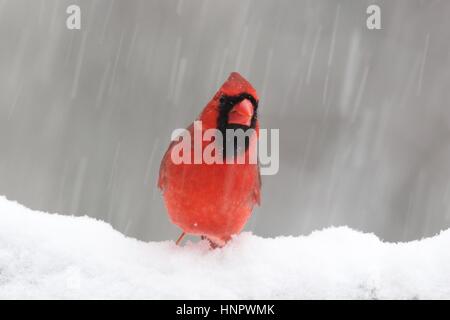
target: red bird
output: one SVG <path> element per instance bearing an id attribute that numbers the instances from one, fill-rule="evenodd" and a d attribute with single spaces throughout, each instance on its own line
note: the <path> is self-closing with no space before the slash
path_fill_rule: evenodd
<path id="1" fill-rule="evenodd" d="M 162 160 L 159 174 L 158 187 L 162 190 L 165 203 L 171 221 L 183 230 L 177 244 L 185 234 L 198 235 L 209 240 L 212 247 L 223 246 L 234 234 L 238 234 L 243 228 L 250 216 L 254 205 L 260 203 L 260 194 L 261 182 L 258 163 L 248 161 L 249 153 L 256 152 L 259 132 L 259 125 L 257 117 L 258 95 L 252 85 L 239 74 L 234 71 L 197 118 L 202 123 L 202 137 L 205 130 L 212 129 L 220 130 L 225 135 L 226 130 L 233 129 L 252 130 L 244 148 L 238 148 L 233 144 L 235 161 L 239 157 L 247 159 L 244 164 L 226 162 L 227 152 L 225 139 L 221 145 L 224 159 L 223 163 L 179 164 L 172 162 L 171 151 L 181 141 L 172 141 Z M 191 144 L 191 154 L 194 155 L 194 126 L 192 123 L 187 129 L 192 137 Z M 214 142 L 202 142 L 202 151 L 207 145 Z"/>

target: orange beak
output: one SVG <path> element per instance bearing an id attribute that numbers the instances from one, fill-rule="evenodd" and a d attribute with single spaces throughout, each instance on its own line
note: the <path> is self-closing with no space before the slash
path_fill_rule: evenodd
<path id="1" fill-rule="evenodd" d="M 228 123 L 231 124 L 237 124 L 241 125 L 250 126 L 251 125 L 251 121 L 253 114 L 253 106 L 251 102 L 247 99 L 245 99 L 233 107 L 229 113 L 228 118 Z"/>

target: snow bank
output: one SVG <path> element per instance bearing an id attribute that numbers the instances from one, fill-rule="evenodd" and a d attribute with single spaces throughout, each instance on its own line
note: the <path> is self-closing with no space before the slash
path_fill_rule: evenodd
<path id="1" fill-rule="evenodd" d="M 369 299 L 378 298 L 450 298 L 450 229 L 435 237 L 414 242 L 395 244 L 382 242 L 374 235 L 361 233 L 345 227 L 324 229 L 303 237 L 283 237 L 267 239 L 245 233 L 237 237 L 224 249 L 210 250 L 205 242 L 189 243 L 183 247 L 176 247 L 173 241 L 144 243 L 124 236 L 105 223 L 86 217 L 70 217 L 33 211 L 0 197 L 0 298 L 12 299 L 17 298 L 149 298 L 153 299 L 176 298 L 212 298 L 237 299 L 296 298 L 302 299 L 345 298 Z"/>

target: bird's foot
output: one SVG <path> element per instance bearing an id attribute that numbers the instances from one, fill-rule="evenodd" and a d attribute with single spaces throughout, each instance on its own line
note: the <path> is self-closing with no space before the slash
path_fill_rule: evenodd
<path id="1" fill-rule="evenodd" d="M 182 232 L 182 233 L 179 237 L 176 242 L 176 245 L 180 245 L 181 242 L 185 235 L 185 232 Z"/>
<path id="2" fill-rule="evenodd" d="M 211 249 L 213 249 L 222 248 L 226 244 L 229 239 L 224 240 L 220 238 L 213 238 L 205 236 L 201 236 L 201 239 L 204 240 L 208 240 Z"/>

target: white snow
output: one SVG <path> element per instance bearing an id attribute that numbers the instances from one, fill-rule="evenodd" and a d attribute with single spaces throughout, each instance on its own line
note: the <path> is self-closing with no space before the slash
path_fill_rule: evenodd
<path id="1" fill-rule="evenodd" d="M 263 238 L 247 233 L 234 238 L 224 249 L 209 250 L 206 242 L 190 243 L 182 247 L 176 247 L 173 241 L 147 243 L 126 237 L 114 230 L 106 223 L 86 217 L 71 217 L 34 211 L 0 197 L 0 298 L 6 299 L 25 298 L 63 299 L 74 298 L 126 299 L 130 298 L 171 299 L 221 298 L 239 299 L 294 298 L 305 299 L 344 298 L 371 299 L 450 298 L 450 229 L 434 237 L 414 242 L 395 244 L 382 242 L 376 236 L 355 231 L 346 227 L 331 228 L 315 232 L 308 236 L 293 237 Z"/>

